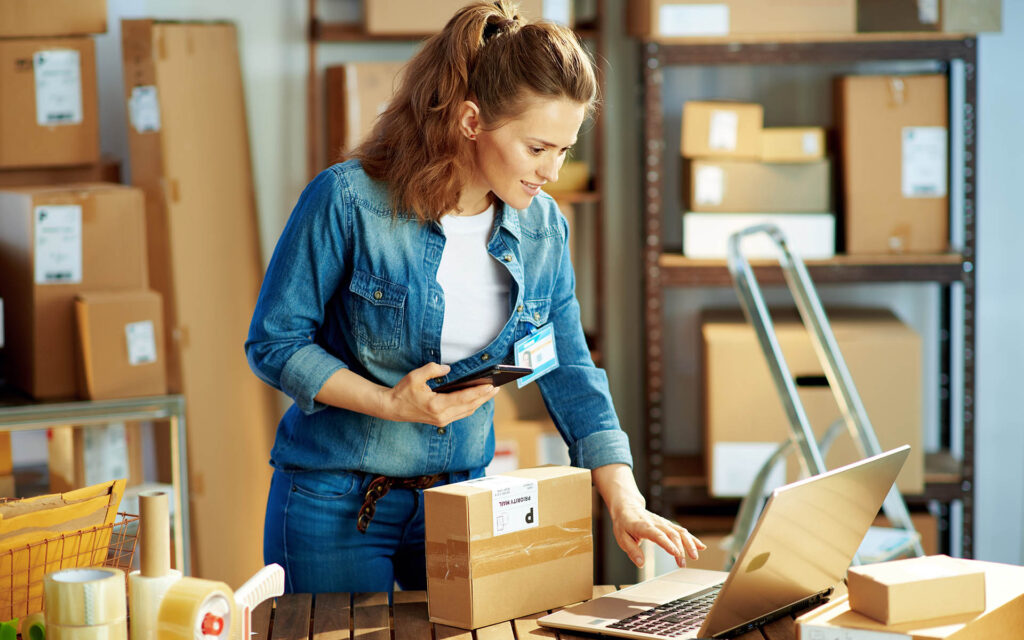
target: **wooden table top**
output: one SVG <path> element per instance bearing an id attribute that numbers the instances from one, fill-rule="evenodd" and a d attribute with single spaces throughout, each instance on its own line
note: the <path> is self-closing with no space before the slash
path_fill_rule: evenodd
<path id="1" fill-rule="evenodd" d="M 425 591 L 395 591 L 393 605 L 389 607 L 386 593 L 352 594 L 289 594 L 264 603 L 253 612 L 253 633 L 257 634 L 255 640 L 440 640 L 521 640 L 539 638 L 567 640 L 578 639 L 578 635 L 540 627 L 535 620 L 546 614 L 540 613 L 473 631 L 467 631 L 429 622 Z M 793 618 L 785 618 L 738 637 L 739 640 L 792 640 L 796 638 Z M 594 597 L 616 590 L 616 586 L 594 586 Z"/>

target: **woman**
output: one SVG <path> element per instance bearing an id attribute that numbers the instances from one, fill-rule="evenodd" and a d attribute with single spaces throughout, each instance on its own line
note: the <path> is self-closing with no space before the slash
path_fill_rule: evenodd
<path id="1" fill-rule="evenodd" d="M 584 341 L 569 255 L 567 222 L 541 187 L 555 177 L 598 95 L 593 64 L 570 30 L 548 23 L 526 24 L 507 0 L 465 6 L 410 62 L 393 101 L 354 158 L 323 171 L 303 192 L 282 234 L 264 280 L 245 348 L 255 374 L 295 399 L 279 425 L 271 461 L 275 469 L 269 495 L 264 536 L 265 561 L 283 564 L 289 592 L 359 592 L 425 588 L 422 489 L 481 476 L 493 453 L 493 399 L 499 390 L 487 385 L 442 395 L 431 388 L 498 363 L 515 363 L 516 343 L 534 331 L 553 329 L 558 366 L 536 380 L 575 465 L 592 469 L 593 480 L 610 512 L 617 542 L 638 566 L 644 563 L 638 540 L 651 538 L 683 564 L 705 546 L 681 527 L 647 511 L 633 477 L 628 440 L 618 425 L 604 372 L 593 365 Z"/>

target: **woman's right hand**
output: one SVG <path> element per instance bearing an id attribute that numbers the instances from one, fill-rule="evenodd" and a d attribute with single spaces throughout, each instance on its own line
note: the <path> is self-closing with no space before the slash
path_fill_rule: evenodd
<path id="1" fill-rule="evenodd" d="M 425 423 L 440 427 L 469 416 L 486 402 L 497 395 L 499 389 L 491 385 L 481 385 L 449 393 L 435 393 L 427 384 L 428 380 L 446 375 L 451 370 L 447 364 L 430 363 L 410 372 L 392 388 L 384 390 L 381 400 L 381 416 L 394 421 L 416 422 Z"/>

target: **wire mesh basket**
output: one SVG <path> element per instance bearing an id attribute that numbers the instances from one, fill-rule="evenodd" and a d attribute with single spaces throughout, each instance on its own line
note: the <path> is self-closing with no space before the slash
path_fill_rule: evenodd
<path id="1" fill-rule="evenodd" d="M 0 621 L 9 620 L 44 610 L 43 587 L 43 575 L 62 569 L 99 566 L 119 568 L 128 573 L 132 568 L 139 527 L 140 516 L 119 512 L 112 523 L 83 529 L 0 552 Z"/>

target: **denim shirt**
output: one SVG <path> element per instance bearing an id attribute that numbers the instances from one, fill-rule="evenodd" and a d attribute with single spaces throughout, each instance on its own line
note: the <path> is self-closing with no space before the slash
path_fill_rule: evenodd
<path id="1" fill-rule="evenodd" d="M 245 347 L 250 367 L 262 380 L 289 395 L 295 401 L 280 421 L 270 462 L 282 470 L 347 470 L 402 477 L 481 469 L 491 461 L 494 451 L 493 400 L 474 413 L 441 429 L 429 424 L 391 421 L 319 403 L 313 399 L 331 375 L 344 367 L 376 383 L 392 387 L 412 370 L 439 360 L 445 297 L 436 277 L 446 239 L 440 223 L 420 223 L 413 214 L 393 212 L 386 183 L 371 180 L 356 160 L 323 170 L 304 190 L 281 235 L 263 281 Z M 499 363 L 513 363 L 513 343 L 546 324 L 553 324 L 560 366 L 536 381 L 555 424 L 568 445 L 572 465 L 593 469 L 611 463 L 632 464 L 628 441 L 614 412 L 605 372 L 594 366 L 585 343 L 569 254 L 567 222 L 550 196 L 540 194 L 525 211 L 498 204 L 487 251 L 511 273 L 508 320 L 494 340 L 477 353 L 451 364 L 449 375 L 431 382 L 432 387 Z"/>

